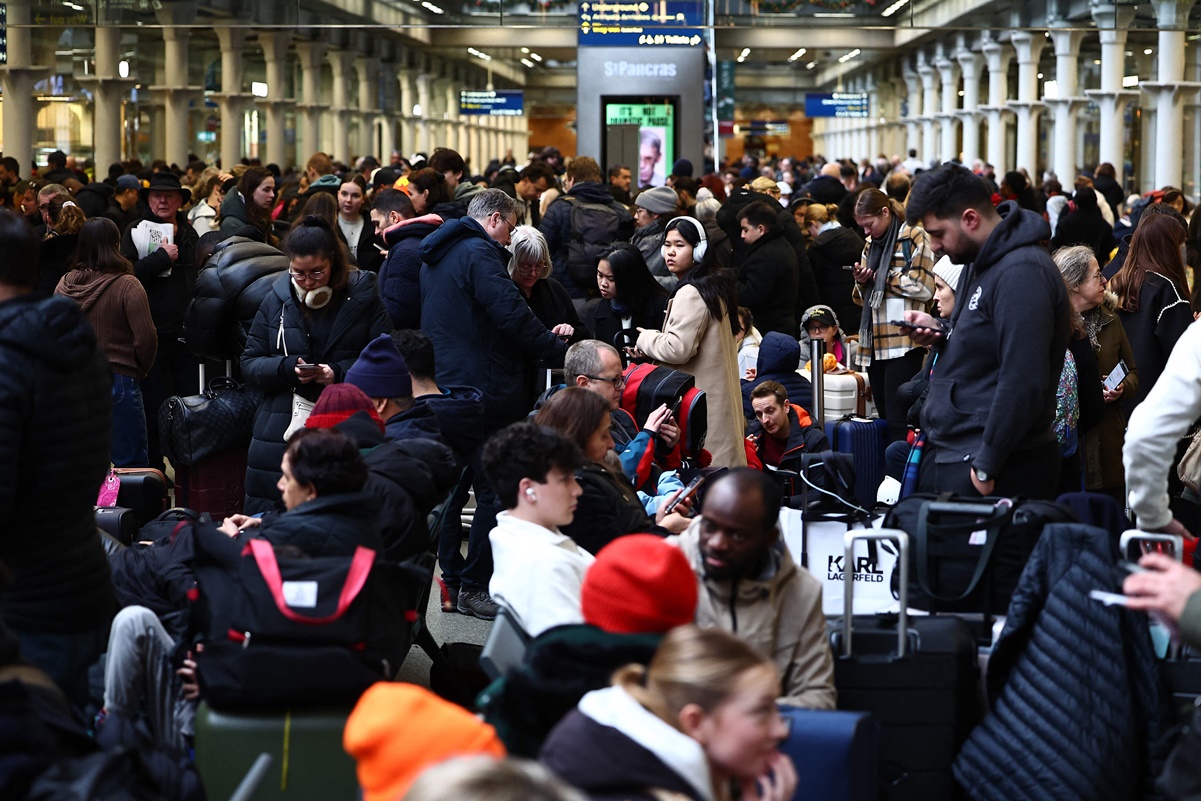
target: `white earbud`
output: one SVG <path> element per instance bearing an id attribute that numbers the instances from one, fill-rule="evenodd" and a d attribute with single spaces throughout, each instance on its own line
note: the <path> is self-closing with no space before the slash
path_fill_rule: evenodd
<path id="1" fill-rule="evenodd" d="M 537 501 L 537 496 L 533 489 L 528 488 L 525 490 L 525 494 L 530 501 Z"/>

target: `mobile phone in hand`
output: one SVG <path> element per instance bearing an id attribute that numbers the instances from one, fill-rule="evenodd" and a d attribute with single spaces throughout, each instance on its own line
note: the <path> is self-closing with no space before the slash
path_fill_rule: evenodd
<path id="1" fill-rule="evenodd" d="M 302 373 L 310 374 L 318 372 L 321 370 L 321 366 L 316 364 L 297 364 L 296 369 Z"/>
<path id="2" fill-rule="evenodd" d="M 914 330 L 918 327 L 910 322 L 903 320 L 890 320 L 889 324 L 903 329 Z"/>
<path id="3" fill-rule="evenodd" d="M 668 419 L 676 419 L 679 411 L 681 407 L 683 398 L 681 397 L 677 398 L 670 408 L 668 414 Z"/>
<path id="4" fill-rule="evenodd" d="M 671 514 L 679 504 L 693 495 L 705 479 L 705 475 L 698 475 L 686 486 L 684 490 L 665 507 L 665 514 Z"/>

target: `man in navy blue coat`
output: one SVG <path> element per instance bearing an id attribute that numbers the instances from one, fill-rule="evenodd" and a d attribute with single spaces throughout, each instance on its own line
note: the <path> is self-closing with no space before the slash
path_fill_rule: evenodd
<path id="1" fill-rule="evenodd" d="M 482 393 L 488 436 L 527 414 L 522 394 L 523 361 L 530 357 L 552 367 L 561 367 L 567 346 L 537 319 L 507 271 L 510 254 L 505 248 L 517 223 L 517 202 L 500 190 L 490 189 L 473 196 L 465 218 L 446 222 L 422 242 L 421 295 L 421 328 L 432 341 L 437 355 L 436 383 L 445 386 L 475 386 Z M 487 619 L 495 617 L 495 606 L 486 592 L 492 568 L 488 537 L 499 509 L 494 493 L 484 480 L 477 451 L 471 459 L 475 481 L 477 507 L 469 538 L 467 563 L 461 575 L 457 607 L 460 612 Z"/>

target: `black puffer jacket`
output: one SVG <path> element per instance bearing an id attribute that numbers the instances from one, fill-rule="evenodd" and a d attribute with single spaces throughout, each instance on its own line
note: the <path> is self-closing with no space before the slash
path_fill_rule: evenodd
<path id="1" fill-rule="evenodd" d="M 442 218 L 432 213 L 422 216 L 405 220 L 384 231 L 383 240 L 390 249 L 379 271 L 379 284 L 381 296 L 394 328 L 405 330 L 420 328 L 421 293 L 420 288 L 420 272 L 422 261 L 420 246 L 423 239 L 442 225 Z"/>
<path id="2" fill-rule="evenodd" d="M 293 390 L 314 402 L 323 387 L 316 383 L 300 384 L 294 370 L 299 357 L 312 364 L 328 364 L 335 372 L 335 382 L 343 382 L 346 372 L 369 341 L 388 330 L 387 316 L 376 292 L 376 276 L 368 271 L 350 272 L 348 286 L 325 309 L 303 312 L 291 288 L 290 278 L 286 273 L 276 278 L 255 317 L 241 361 L 244 379 L 249 386 L 265 393 L 255 417 L 253 438 L 248 455 L 245 512 L 249 514 L 274 509 L 280 498 L 276 484 L 285 447 L 283 435 L 290 423 Z M 282 343 L 280 336 L 281 319 L 283 328 Z"/>
<path id="3" fill-rule="evenodd" d="M 560 531 L 581 547 L 593 554 L 618 537 L 631 533 L 646 532 L 668 534 L 665 530 L 657 529 L 654 520 L 648 516 L 634 489 L 626 479 L 593 462 L 576 471 L 576 477 L 583 490 L 578 500 L 575 516 L 569 525 L 560 526 Z"/>
<path id="4" fill-rule="evenodd" d="M 1125 575 L 1116 563 L 1110 534 L 1106 530 L 1077 524 L 1047 525 L 1026 567 L 1009 606 L 1005 627 L 989 661 L 988 681 L 993 710 L 971 734 L 955 762 L 955 776 L 971 798 L 981 801 L 1121 801 L 1148 797 L 1152 779 L 1151 746 L 1160 734 L 1157 661 L 1144 614 L 1092 601 L 1087 594 L 1095 589 L 1117 590 Z"/>
<path id="5" fill-rule="evenodd" d="M 264 539 L 276 546 L 291 546 L 301 549 L 308 557 L 351 556 L 359 545 L 382 553 L 383 545 L 378 526 L 379 501 L 372 493 L 365 491 L 320 496 L 285 512 L 267 517 L 260 526 L 247 529 L 241 537 L 251 536 Z"/>
<path id="6" fill-rule="evenodd" d="M 443 438 L 451 448 L 460 462 L 464 462 L 483 442 L 487 434 L 487 428 L 482 393 L 473 387 L 451 386 L 441 388 L 444 394 L 419 396 L 415 399 L 418 404 L 428 405 L 434 412 Z"/>
<path id="7" fill-rule="evenodd" d="M 335 427 L 353 440 L 363 453 L 368 469 L 368 478 L 364 489 L 379 500 L 378 524 L 386 556 L 398 561 L 416 556 L 430 549 L 431 539 L 427 524 L 427 515 L 446 495 L 456 482 L 457 474 L 453 454 L 445 445 L 429 440 L 387 441 L 376 425 L 365 412 L 360 412 Z"/>
<path id="8" fill-rule="evenodd" d="M 797 273 L 795 253 L 778 229 L 767 233 L 748 247 L 737 274 L 738 303 L 751 309 L 756 327 L 763 333 L 776 332 L 795 338 L 799 330 L 795 307 L 797 288 Z"/>
<path id="9" fill-rule="evenodd" d="M 104 553 L 96 534 L 93 504 L 109 465 L 112 379 L 107 359 L 97 346 L 94 333 L 76 302 L 60 296 L 38 301 L 26 295 L 0 303 L 0 461 L 0 560 L 13 573 L 13 581 L 0 596 L 0 614 L 11 627 L 24 631 L 83 631 L 102 623 L 114 610 L 113 593 Z"/>
<path id="10" fill-rule="evenodd" d="M 177 213 L 175 239 L 178 250 L 178 259 L 173 263 L 165 250 L 160 248 L 140 260 L 131 233 L 141 220 L 126 228 L 121 238 L 121 253 L 133 263 L 135 274 L 146 290 L 152 314 L 160 340 L 177 338 L 182 332 L 184 317 L 193 292 L 196 277 L 195 250 L 199 237 L 195 230 L 182 213 Z M 149 212 L 143 219 L 153 222 L 161 222 Z"/>
<path id="11" fill-rule="evenodd" d="M 841 226 L 821 232 L 813 241 L 808 250 L 808 257 L 822 303 L 831 307 L 840 321 L 853 325 L 862 317 L 862 308 L 852 300 L 854 285 L 853 271 L 843 268 L 860 261 L 864 246 L 864 240 L 848 227 Z"/>
<path id="12" fill-rule="evenodd" d="M 232 237 L 219 244 L 196 278 L 194 297 L 188 307 L 184 322 L 184 337 L 189 350 L 207 359 L 228 360 L 239 358 L 246 346 L 247 335 L 256 314 L 276 278 L 289 268 L 289 259 L 274 247 L 242 237 Z"/>

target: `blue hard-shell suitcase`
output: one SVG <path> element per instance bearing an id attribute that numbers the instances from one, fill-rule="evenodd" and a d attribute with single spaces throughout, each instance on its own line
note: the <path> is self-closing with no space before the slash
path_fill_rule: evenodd
<path id="1" fill-rule="evenodd" d="M 864 508 L 869 508 L 875 503 L 879 487 L 885 476 L 885 451 L 887 444 L 887 421 L 881 418 L 866 418 L 850 415 L 826 423 L 825 432 L 832 450 L 852 455 L 855 473 L 854 493 L 857 500 Z"/>
<path id="2" fill-rule="evenodd" d="M 875 719 L 865 712 L 815 710 L 781 707 L 780 713 L 789 729 L 789 734 L 779 748 L 792 759 L 801 778 L 792 801 L 878 801 L 880 792 L 878 763 L 880 728 Z"/>

